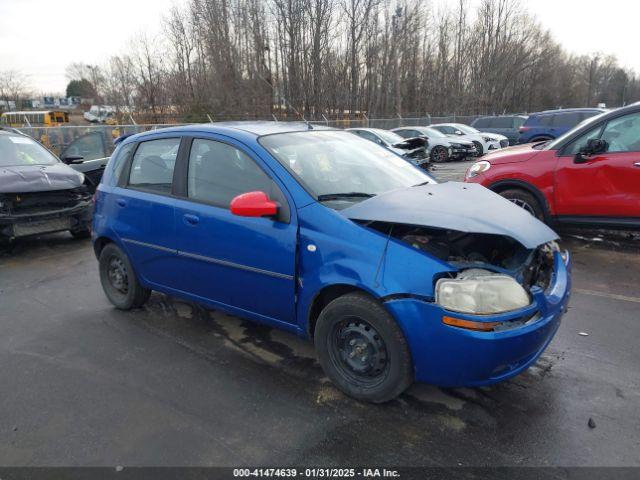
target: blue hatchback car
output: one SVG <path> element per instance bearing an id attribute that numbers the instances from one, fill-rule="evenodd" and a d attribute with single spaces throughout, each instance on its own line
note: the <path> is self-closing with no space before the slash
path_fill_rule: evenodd
<path id="1" fill-rule="evenodd" d="M 596 108 L 575 108 L 573 109 L 565 109 L 551 110 L 530 114 L 519 129 L 518 143 L 522 144 L 552 140 L 557 138 L 574 128 L 578 124 L 587 119 L 605 112 L 607 110 Z"/>
<path id="2" fill-rule="evenodd" d="M 92 237 L 102 285 L 109 300 L 120 310 L 142 306 L 154 290 L 295 333 L 313 339 L 320 364 L 333 382 L 346 393 L 359 399 L 382 403 L 395 397 L 415 380 L 442 386 L 480 386 L 504 380 L 523 371 L 535 361 L 555 335 L 570 295 L 570 268 L 568 254 L 559 250 L 554 232 L 520 208 L 477 184 L 440 183 L 388 150 L 348 132 L 304 124 L 263 122 L 198 125 L 157 130 L 125 138 L 112 156 L 96 194 Z"/>

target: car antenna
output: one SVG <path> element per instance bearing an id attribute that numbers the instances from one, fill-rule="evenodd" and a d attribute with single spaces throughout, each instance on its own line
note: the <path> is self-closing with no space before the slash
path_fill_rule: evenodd
<path id="1" fill-rule="evenodd" d="M 303 122 L 307 125 L 308 130 L 313 130 L 314 128 L 312 124 L 292 105 L 284 95 L 279 95 L 284 101 L 287 107 L 294 111 L 298 116 L 302 118 Z M 263 81 L 269 86 L 274 94 L 276 93 L 274 86 L 261 75 L 256 69 L 252 67 L 253 72 Z"/>

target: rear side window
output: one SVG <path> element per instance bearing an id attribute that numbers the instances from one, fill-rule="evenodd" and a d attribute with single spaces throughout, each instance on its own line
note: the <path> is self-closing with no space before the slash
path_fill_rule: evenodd
<path id="1" fill-rule="evenodd" d="M 514 117 L 514 127 L 516 128 L 520 128 L 527 120 L 527 118 L 519 117 Z"/>
<path id="2" fill-rule="evenodd" d="M 491 128 L 492 126 L 491 122 L 492 118 L 480 118 L 473 122 L 472 126 L 475 128 L 479 129 L 484 128 Z"/>
<path id="3" fill-rule="evenodd" d="M 493 119 L 492 126 L 494 128 L 512 128 L 513 126 L 513 118 L 511 117 L 497 117 Z"/>
<path id="4" fill-rule="evenodd" d="M 569 113 L 560 113 L 555 115 L 553 125 L 560 127 L 572 127 L 578 124 L 582 119 L 581 113 L 577 112 L 573 112 Z"/>
<path id="5" fill-rule="evenodd" d="M 128 143 L 130 144 L 123 145 L 116 155 L 111 158 L 110 162 L 114 162 L 114 167 L 111 185 L 115 185 L 119 180 L 122 174 L 125 165 L 136 144 L 134 143 Z"/>
<path id="6" fill-rule="evenodd" d="M 536 117 L 537 121 L 535 120 L 534 119 L 532 123 L 535 125 L 544 126 L 550 126 L 553 122 L 553 115 L 541 115 L 543 116 Z"/>
<path id="7" fill-rule="evenodd" d="M 171 193 L 173 174 L 180 142 L 180 138 L 165 139 L 153 140 L 140 143 L 132 160 L 129 178 L 129 185 L 139 188 L 165 194 Z"/>

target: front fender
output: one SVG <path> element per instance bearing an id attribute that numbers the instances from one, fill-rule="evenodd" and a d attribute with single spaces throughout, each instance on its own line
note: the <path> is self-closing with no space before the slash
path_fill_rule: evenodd
<path id="1" fill-rule="evenodd" d="M 299 210 L 300 229 L 297 268 L 297 311 L 298 325 L 302 331 L 307 331 L 310 309 L 314 300 L 323 289 L 332 286 L 349 286 L 363 291 L 378 299 L 400 295 L 413 296 L 432 299 L 435 279 L 455 269 L 445 263 L 372 229 L 362 226 L 319 204 L 313 204 Z"/>

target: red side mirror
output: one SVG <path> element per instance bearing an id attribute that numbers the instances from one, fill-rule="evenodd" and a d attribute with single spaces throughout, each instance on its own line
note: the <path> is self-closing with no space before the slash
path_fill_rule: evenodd
<path id="1" fill-rule="evenodd" d="M 268 217 L 277 215 L 278 207 L 277 203 L 270 200 L 266 193 L 261 191 L 255 191 L 239 195 L 233 198 L 230 204 L 230 210 L 235 215 L 247 217 Z"/>

